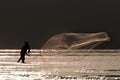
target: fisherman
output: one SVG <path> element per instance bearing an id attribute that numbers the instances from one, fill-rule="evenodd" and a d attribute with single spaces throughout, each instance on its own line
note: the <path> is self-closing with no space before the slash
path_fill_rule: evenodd
<path id="1" fill-rule="evenodd" d="M 20 57 L 18 61 L 16 62 L 20 62 L 21 59 L 22 61 L 23 64 L 25 60 L 25 54 L 29 56 L 31 56 L 27 53 L 30 53 L 30 47 L 28 42 L 26 41 L 24 45 L 21 50 L 20 55 Z"/>

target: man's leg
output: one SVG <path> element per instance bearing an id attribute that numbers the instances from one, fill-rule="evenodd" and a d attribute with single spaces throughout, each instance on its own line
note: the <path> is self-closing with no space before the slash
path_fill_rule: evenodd
<path id="1" fill-rule="evenodd" d="M 22 63 L 24 63 L 25 57 L 26 56 L 22 56 Z"/>
<path id="2" fill-rule="evenodd" d="M 20 62 L 21 58 L 22 59 L 21 56 L 17 62 Z"/>

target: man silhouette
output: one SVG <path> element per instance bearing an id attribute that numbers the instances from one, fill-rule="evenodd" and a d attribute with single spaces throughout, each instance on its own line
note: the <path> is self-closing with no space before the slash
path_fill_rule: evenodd
<path id="1" fill-rule="evenodd" d="M 24 45 L 21 50 L 20 55 L 20 57 L 18 61 L 19 63 L 21 59 L 23 64 L 25 60 L 25 54 L 29 56 L 30 56 L 30 55 L 26 53 L 30 53 L 30 47 L 28 42 L 26 41 Z"/>

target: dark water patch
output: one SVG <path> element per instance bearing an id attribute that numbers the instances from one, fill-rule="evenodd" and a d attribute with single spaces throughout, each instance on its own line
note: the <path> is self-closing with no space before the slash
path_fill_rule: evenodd
<path id="1" fill-rule="evenodd" d="M 106 71 L 120 71 L 120 69 L 110 69 L 108 70 L 103 70 Z"/>
<path id="2" fill-rule="evenodd" d="M 120 75 L 105 75 L 105 80 L 120 80 Z"/>

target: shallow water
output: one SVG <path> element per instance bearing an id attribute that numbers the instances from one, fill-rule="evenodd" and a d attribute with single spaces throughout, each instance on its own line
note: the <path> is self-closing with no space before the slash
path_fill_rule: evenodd
<path id="1" fill-rule="evenodd" d="M 18 57 L 19 59 L 19 54 L 20 50 L 18 49 L 0 49 L 0 80 L 120 80 L 120 50 L 116 49 L 118 50 L 42 50 L 32 49 L 30 55 L 32 56 L 26 56 L 26 60 L 24 64 L 22 63 L 17 63 Z"/>

